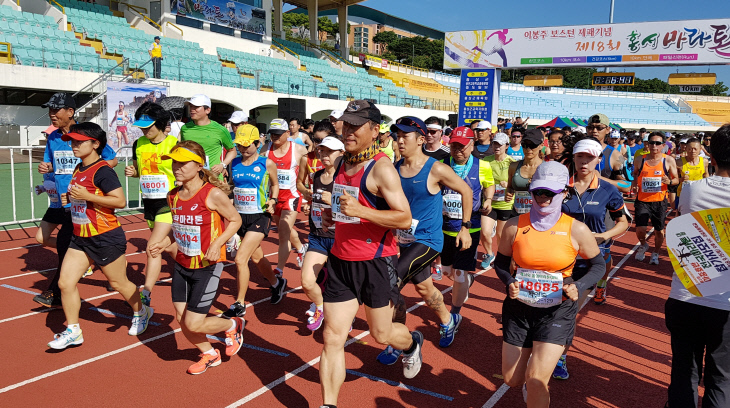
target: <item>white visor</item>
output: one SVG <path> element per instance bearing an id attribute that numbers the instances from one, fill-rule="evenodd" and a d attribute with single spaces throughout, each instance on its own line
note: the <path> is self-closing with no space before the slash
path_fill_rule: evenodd
<path id="1" fill-rule="evenodd" d="M 595 157 L 600 157 L 602 153 L 602 147 L 600 143 L 596 141 L 588 139 L 583 139 L 576 143 L 573 149 L 573 154 L 582 153 L 586 153 L 590 154 Z"/>

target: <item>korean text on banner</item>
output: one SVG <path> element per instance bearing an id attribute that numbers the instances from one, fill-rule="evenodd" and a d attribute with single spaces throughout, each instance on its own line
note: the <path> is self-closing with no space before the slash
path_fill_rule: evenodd
<path id="1" fill-rule="evenodd" d="M 171 13 L 177 15 L 195 19 L 210 23 L 261 35 L 265 35 L 266 19 L 266 10 L 230 0 L 171 0 Z"/>
<path id="2" fill-rule="evenodd" d="M 499 85 L 501 72 L 497 69 L 462 69 L 461 75 L 458 120 L 459 126 L 467 126 L 472 122 L 476 120 L 486 120 L 492 123 L 496 123 L 498 109 Z"/>

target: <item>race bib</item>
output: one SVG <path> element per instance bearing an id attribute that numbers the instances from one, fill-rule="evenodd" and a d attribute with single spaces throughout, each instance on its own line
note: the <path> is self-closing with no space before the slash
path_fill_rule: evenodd
<path id="1" fill-rule="evenodd" d="M 180 251 L 187 256 L 193 257 L 201 255 L 201 241 L 200 226 L 193 226 L 174 223 L 173 227 L 174 237 Z"/>
<path id="2" fill-rule="evenodd" d="M 277 176 L 280 190 L 290 190 L 295 187 L 296 183 L 296 175 L 294 170 L 277 170 Z"/>
<path id="3" fill-rule="evenodd" d="M 261 210 L 257 201 L 257 188 L 233 188 L 234 198 L 234 206 L 239 213 L 248 214 L 261 213 Z"/>
<path id="4" fill-rule="evenodd" d="M 149 199 L 159 199 L 166 198 L 169 189 L 167 176 L 163 175 L 142 175 L 140 178 L 140 189 L 142 193 L 142 198 Z"/>
<path id="5" fill-rule="evenodd" d="M 87 200 L 78 200 L 70 197 L 71 203 L 71 210 L 72 222 L 75 224 L 82 225 L 90 223 L 86 212 L 87 210 Z"/>
<path id="6" fill-rule="evenodd" d="M 54 154 L 54 161 L 53 165 L 55 174 L 72 174 L 76 166 L 80 161 L 80 159 L 75 157 L 72 151 L 55 151 Z"/>
<path id="7" fill-rule="evenodd" d="M 533 201 L 531 194 L 527 191 L 517 191 L 515 194 L 515 199 L 514 208 L 518 214 L 524 214 L 529 213 L 532 205 Z"/>
<path id="8" fill-rule="evenodd" d="M 552 273 L 536 270 L 518 268 L 515 277 L 519 282 L 519 289 L 518 300 L 523 303 L 533 307 L 544 308 L 555 306 L 562 303 L 563 291 L 562 292 L 563 280 L 561 273 Z"/>
<path id="9" fill-rule="evenodd" d="M 207 154 L 205 157 L 205 163 L 204 168 L 210 170 L 209 157 Z"/>
<path id="10" fill-rule="evenodd" d="M 317 229 L 322 229 L 322 214 L 323 210 L 330 208 L 330 206 L 325 204 L 319 203 L 312 203 L 310 213 L 311 218 L 312 222 Z M 330 226 L 332 227 L 328 227 L 328 230 L 332 230 L 335 226 Z"/>
<path id="11" fill-rule="evenodd" d="M 411 226 L 409 229 L 399 229 L 395 230 L 395 234 L 398 244 L 409 244 L 414 243 L 416 239 L 414 235 L 418 224 L 420 220 L 412 219 Z"/>
<path id="12" fill-rule="evenodd" d="M 662 177 L 643 177 L 642 182 L 642 193 L 658 193 L 662 191 L 662 186 L 661 188 L 662 182 L 661 183 Z"/>
<path id="13" fill-rule="evenodd" d="M 345 215 L 340 212 L 340 197 L 345 192 L 359 200 L 359 187 L 348 186 L 340 184 L 334 184 L 332 195 L 332 207 L 333 219 L 335 222 L 352 223 L 360 224 L 360 219 L 356 217 L 350 217 Z"/>
<path id="14" fill-rule="evenodd" d="M 118 117 L 117 120 L 117 126 L 119 127 L 123 127 L 124 125 L 124 118 L 122 117 Z"/>
<path id="15" fill-rule="evenodd" d="M 502 185 L 497 184 L 495 188 L 495 193 L 493 197 L 493 201 L 505 201 L 505 191 L 506 191 L 505 187 L 500 186 Z"/>
<path id="16" fill-rule="evenodd" d="M 58 203 L 60 200 L 56 187 L 55 182 L 51 180 L 45 180 L 43 184 L 43 186 L 45 190 L 48 195 L 50 201 L 54 203 Z"/>
<path id="17" fill-rule="evenodd" d="M 444 194 L 443 197 L 443 215 L 451 219 L 463 219 L 462 204 L 462 200 L 460 194 Z"/>

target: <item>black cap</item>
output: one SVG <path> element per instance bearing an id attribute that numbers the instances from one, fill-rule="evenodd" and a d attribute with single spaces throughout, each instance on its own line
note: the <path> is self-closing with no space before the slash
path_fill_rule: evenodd
<path id="1" fill-rule="evenodd" d="M 343 115 L 338 119 L 356 126 L 360 126 L 364 124 L 369 120 L 379 124 L 382 118 L 379 110 L 374 103 L 363 100 L 355 100 L 349 103 L 343 114 Z"/>
<path id="2" fill-rule="evenodd" d="M 76 104 L 74 99 L 69 94 L 65 93 L 56 93 L 51 97 L 47 103 L 40 106 L 43 108 L 60 109 L 67 108 L 72 108 L 76 109 Z"/>
<path id="3" fill-rule="evenodd" d="M 523 133 L 522 142 L 529 141 L 533 142 L 536 146 L 540 146 L 544 143 L 544 138 L 542 133 L 539 129 L 535 128 L 536 129 L 530 129 Z"/>
<path id="4" fill-rule="evenodd" d="M 154 40 L 161 39 L 159 36 L 155 36 L 154 39 Z"/>

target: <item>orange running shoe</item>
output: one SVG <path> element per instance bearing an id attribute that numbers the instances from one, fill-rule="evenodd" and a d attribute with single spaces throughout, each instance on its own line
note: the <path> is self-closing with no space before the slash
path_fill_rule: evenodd
<path id="1" fill-rule="evenodd" d="M 233 329 L 225 332 L 226 337 L 225 341 L 226 347 L 225 354 L 228 356 L 232 356 L 238 353 L 238 352 L 242 346 L 243 337 L 243 333 L 245 326 L 245 322 L 242 318 L 238 317 L 234 317 L 230 319 L 236 322 L 236 327 Z"/>
<path id="2" fill-rule="evenodd" d="M 595 294 L 593 299 L 595 304 L 600 305 L 606 303 L 606 288 L 597 286 L 595 290 Z"/>
<path id="3" fill-rule="evenodd" d="M 195 363 L 189 367 L 187 371 L 189 374 L 196 375 L 204 373 L 208 368 L 220 365 L 222 361 L 221 356 L 219 351 L 215 350 L 216 355 L 212 355 L 203 353 L 200 356 L 201 360 Z"/>

